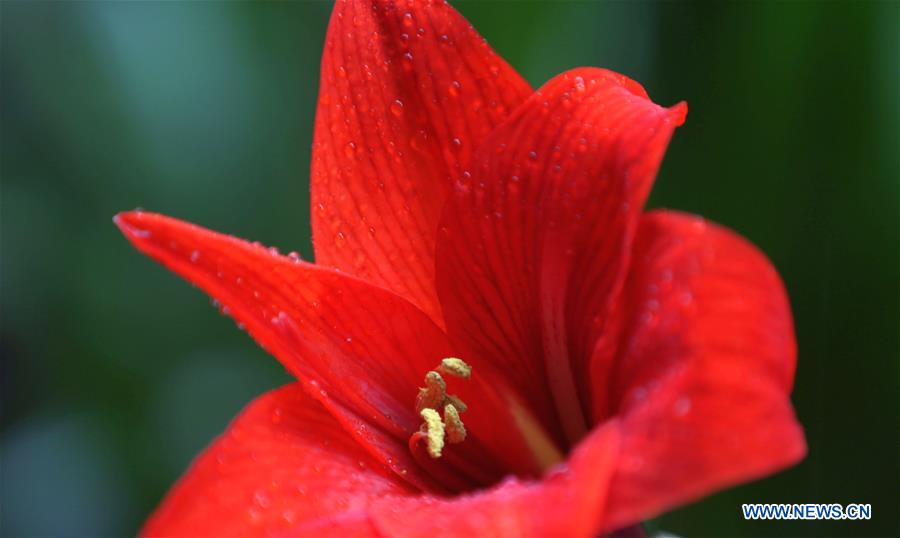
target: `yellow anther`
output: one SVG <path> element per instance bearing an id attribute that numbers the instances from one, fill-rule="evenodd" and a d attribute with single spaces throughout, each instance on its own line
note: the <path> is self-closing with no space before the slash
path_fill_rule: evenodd
<path id="1" fill-rule="evenodd" d="M 447 404 L 452 404 L 459 413 L 463 413 L 467 411 L 468 407 L 460 398 L 456 396 L 451 394 L 447 394 L 444 399 L 442 403 Z"/>
<path id="2" fill-rule="evenodd" d="M 446 383 L 439 372 L 456 377 L 467 379 L 471 377 L 471 367 L 459 358 L 445 358 L 435 370 L 427 372 L 424 379 L 425 387 L 419 389 L 416 399 L 416 411 L 424 421 L 420 428 L 427 440 L 427 451 L 430 457 L 435 459 L 440 457 L 445 443 L 445 434 L 449 443 L 460 443 L 465 440 L 467 433 L 464 425 L 459 415 L 467 410 L 466 405 L 459 397 L 446 393 Z M 441 415 L 443 411 L 443 421 Z"/>
<path id="3" fill-rule="evenodd" d="M 452 444 L 460 443 L 466 439 L 466 429 L 458 414 L 457 410 L 454 405 L 447 403 L 444 408 L 444 417 L 448 442 Z"/>
<path id="4" fill-rule="evenodd" d="M 440 457 L 444 444 L 444 425 L 437 411 L 433 409 L 428 408 L 420 410 L 420 415 L 425 422 L 422 426 L 423 431 L 427 436 L 427 450 L 430 457 L 436 459 Z"/>
<path id="5" fill-rule="evenodd" d="M 471 367 L 461 359 L 453 357 L 443 359 L 437 369 L 439 372 L 461 378 L 468 379 L 471 375 Z"/>
<path id="6" fill-rule="evenodd" d="M 439 374 L 434 371 L 429 371 L 425 377 L 425 388 L 420 388 L 416 400 L 416 411 L 420 412 L 424 409 L 439 409 L 446 397 L 446 384 Z"/>
<path id="7" fill-rule="evenodd" d="M 446 383 L 438 372 L 434 371 L 429 371 L 425 377 L 425 383 L 428 388 L 433 388 L 440 391 L 443 394 L 446 390 Z"/>

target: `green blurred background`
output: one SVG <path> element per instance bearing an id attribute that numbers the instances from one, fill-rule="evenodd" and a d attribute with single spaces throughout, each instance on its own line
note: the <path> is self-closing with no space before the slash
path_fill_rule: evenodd
<path id="1" fill-rule="evenodd" d="M 132 250 L 109 220 L 115 212 L 140 206 L 311 256 L 308 202 L 308 173 L 318 67 L 330 5 L 325 3 L 1 2 L 0 93 L 2 100 L 2 269 L 2 445 L 2 533 L 25 536 L 107 536 L 132 534 L 187 464 L 252 397 L 289 380 L 280 366 L 211 306 L 203 295 Z M 724 492 L 649 523 L 682 536 L 900 536 L 900 420 L 898 214 L 900 107 L 898 3 L 736 3 L 464 2 L 456 4 L 497 49 L 536 86 L 568 67 L 596 64 L 637 78 L 659 104 L 688 100 L 691 113 L 671 145 L 650 204 L 697 212 L 740 231 L 762 247 L 780 268 L 794 305 L 800 353 L 794 401 L 811 449 L 804 463 L 777 476 Z M 872 502 L 871 522 L 744 522 L 740 502 Z"/>

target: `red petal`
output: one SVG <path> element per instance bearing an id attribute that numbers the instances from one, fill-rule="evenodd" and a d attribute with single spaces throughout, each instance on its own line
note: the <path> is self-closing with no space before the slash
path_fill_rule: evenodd
<path id="1" fill-rule="evenodd" d="M 623 425 L 623 456 L 611 486 L 607 530 L 644 519 L 722 488 L 768 474 L 799 461 L 807 451 L 802 431 L 795 418 L 789 398 L 795 366 L 795 343 L 790 307 L 780 279 L 768 260 L 754 247 L 734 233 L 696 217 L 670 212 L 652 212 L 643 217 L 637 237 L 632 267 L 624 293 L 624 329 L 619 356 L 611 379 L 607 378 L 609 402 Z M 606 372 L 604 351 L 598 349 L 599 372 Z"/>
<path id="2" fill-rule="evenodd" d="M 601 524 L 610 479 L 619 451 L 619 426 L 613 422 L 594 432 L 581 443 L 567 463 L 554 469 L 539 482 L 509 479 L 489 490 L 448 500 L 425 497 L 388 498 L 372 507 L 372 521 L 385 535 L 397 537 L 504 537 L 595 536 Z"/>
<path id="3" fill-rule="evenodd" d="M 278 255 L 276 251 L 157 214 L 136 212 L 120 214 L 115 220 L 135 247 L 214 296 L 262 347 L 277 357 L 338 420 L 373 454 L 411 482 L 424 489 L 440 488 L 415 462 L 406 443 L 423 421 L 414 410 L 415 397 L 426 373 L 452 353 L 445 334 L 423 312 L 391 292 L 339 272 Z M 516 435 L 515 420 L 510 414 L 512 396 L 504 381 L 487 365 L 472 362 L 476 372 L 471 380 L 451 383 L 451 390 L 458 393 L 471 407 L 464 418 L 472 438 L 454 447 L 438 462 L 472 485 L 495 479 L 505 469 L 526 473 L 536 467 L 524 439 Z"/>
<path id="4" fill-rule="evenodd" d="M 312 220 L 316 261 L 384 286 L 411 300 L 440 324 L 441 316 L 434 289 L 434 244 L 438 218 L 451 182 L 467 165 L 473 151 L 490 131 L 532 92 L 527 83 L 488 46 L 469 23 L 445 2 L 428 0 L 398 4 L 385 0 L 346 0 L 338 2 L 332 15 L 323 56 L 312 165 Z"/>
<path id="5" fill-rule="evenodd" d="M 365 508 L 374 500 L 389 494 L 404 495 L 412 493 L 395 475 L 362 450 L 321 405 L 304 393 L 300 384 L 292 384 L 263 395 L 247 407 L 220 438 L 198 457 L 147 522 L 141 534 L 147 536 L 270 536 L 294 527 L 333 519 L 340 515 Z M 376 535 L 366 520 L 355 527 L 355 535 Z"/>
<path id="6" fill-rule="evenodd" d="M 460 180 L 441 220 L 441 236 L 437 246 L 437 282 L 448 331 L 455 346 L 477 355 L 490 357 L 530 399 L 535 409 L 552 410 L 555 400 L 559 420 L 544 414 L 545 424 L 561 422 L 570 441 L 576 441 L 587 429 L 587 364 L 600 328 L 594 321 L 605 319 L 610 300 L 621 285 L 633 230 L 673 129 L 685 118 L 683 104 L 667 110 L 652 103 L 638 84 L 620 75 L 605 70 L 583 68 L 561 74 L 536 93 L 487 139 L 476 157 L 471 180 Z"/>

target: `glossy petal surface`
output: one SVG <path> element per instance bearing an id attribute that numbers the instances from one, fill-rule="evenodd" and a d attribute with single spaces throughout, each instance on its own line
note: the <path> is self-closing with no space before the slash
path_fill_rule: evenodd
<path id="1" fill-rule="evenodd" d="M 639 85 L 625 77 L 605 70 L 584 68 L 565 73 L 548 82 L 489 137 L 476 156 L 471 177 L 459 181 L 443 215 L 437 250 L 438 286 L 448 331 L 455 346 L 475 356 L 490 357 L 528 398 L 546 424 L 563 424 L 556 436 L 574 442 L 587 432 L 587 365 L 598 333 L 624 277 L 631 239 L 640 211 L 673 129 L 684 119 L 685 107 L 663 108 L 652 103 Z"/>
<path id="2" fill-rule="evenodd" d="M 211 294 L 263 347 L 276 356 L 363 445 L 405 478 L 424 490 L 462 489 L 499 478 L 504 471 L 531 472 L 537 467 L 509 412 L 515 395 L 489 364 L 473 362 L 476 371 L 471 380 L 450 383 L 450 389 L 470 405 L 464 419 L 472 437 L 451 450 L 425 474 L 410 453 L 407 442 L 423 421 L 413 407 L 425 374 L 452 353 L 445 335 L 428 316 L 394 293 L 341 273 L 279 255 L 276 251 L 157 214 L 136 212 L 118 215 L 117 224 L 138 249 Z M 447 478 L 440 485 L 431 476 Z"/>
<path id="3" fill-rule="evenodd" d="M 292 384 L 263 395 L 247 407 L 212 445 L 194 461 L 190 468 L 170 492 L 142 530 L 144 536 L 274 536 L 301 525 L 312 525 L 365 509 L 375 500 L 386 495 L 404 495 L 410 493 L 409 487 L 362 449 L 318 402 L 308 396 L 299 384 Z M 361 523 L 354 528 L 354 534 L 376 536 L 373 529 Z"/>
<path id="4" fill-rule="evenodd" d="M 613 422 L 593 432 L 575 451 L 568 462 L 555 468 L 539 482 L 509 479 L 491 489 L 451 499 L 417 498 L 388 498 L 375 505 L 371 516 L 378 529 L 388 536 L 415 538 L 419 536 L 469 538 L 474 536 L 505 538 L 558 536 L 575 537 L 595 536 L 601 524 L 611 474 L 619 455 L 619 432 L 617 423 Z"/>
<path id="5" fill-rule="evenodd" d="M 342 270 L 388 288 L 414 302 L 441 325 L 441 315 L 434 288 L 434 247 L 438 218 L 451 183 L 465 169 L 473 153 L 485 136 L 532 92 L 528 84 L 493 51 L 464 18 L 445 2 L 428 0 L 415 2 L 340 0 L 333 11 L 323 56 L 312 165 L 312 221 L 316 262 Z"/>
<path id="6" fill-rule="evenodd" d="M 782 283 L 768 260 L 746 240 L 723 228 L 693 216 L 659 210 L 643 216 L 636 241 L 633 263 L 623 297 L 624 322 L 618 354 L 611 378 L 604 375 L 595 378 L 598 396 L 605 391 L 609 400 L 598 402 L 598 414 L 614 413 L 622 423 L 622 456 L 611 487 L 606 526 L 607 530 L 646 518 L 724 487 L 772 473 L 800 460 L 806 449 L 802 431 L 795 418 L 789 398 L 794 373 L 796 353 L 791 313 Z M 602 365 L 608 359 L 601 348 L 594 360 Z"/>

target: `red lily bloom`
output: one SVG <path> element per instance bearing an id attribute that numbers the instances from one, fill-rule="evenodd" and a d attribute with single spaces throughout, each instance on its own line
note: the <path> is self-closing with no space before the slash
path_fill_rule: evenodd
<path id="1" fill-rule="evenodd" d="M 795 346 L 790 308 L 777 273 L 761 253 L 736 234 L 695 216 L 642 209 L 673 130 L 684 121 L 687 106 L 657 107 L 635 81 L 602 69 L 583 68 L 565 72 L 534 92 L 453 9 L 442 2 L 339 1 L 331 19 L 323 60 L 312 167 L 312 207 L 316 265 L 161 215 L 138 212 L 120 213 L 115 221 L 135 247 L 208 292 L 300 381 L 259 397 L 193 465 L 142 529 L 145 535 L 308 535 L 334 530 L 342 535 L 443 536 L 595 535 L 616 530 L 719 489 L 774 472 L 802 459 L 806 445 L 789 400 L 795 365 Z"/>

